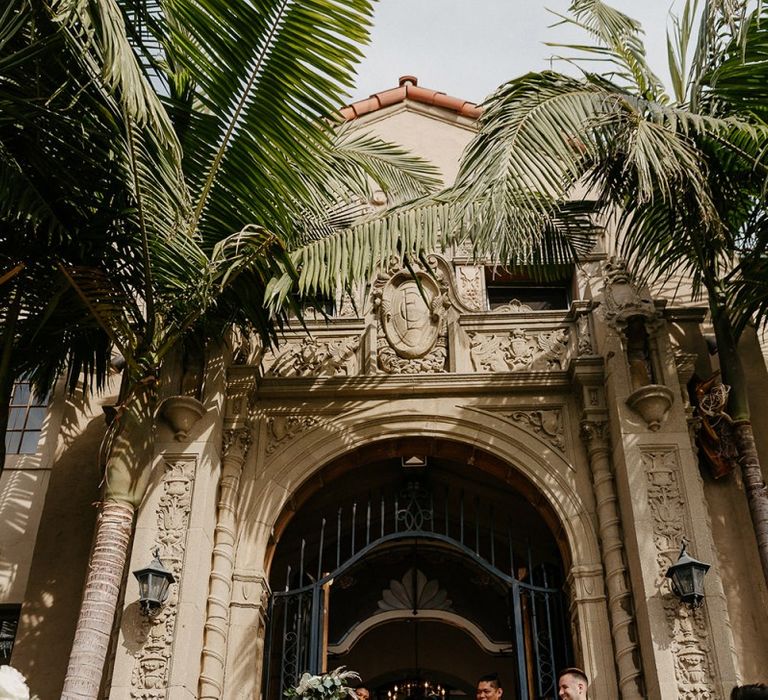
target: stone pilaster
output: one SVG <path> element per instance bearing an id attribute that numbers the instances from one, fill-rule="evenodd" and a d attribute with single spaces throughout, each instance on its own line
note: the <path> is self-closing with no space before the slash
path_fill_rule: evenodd
<path id="1" fill-rule="evenodd" d="M 569 573 L 568 582 L 571 592 L 571 612 L 572 628 L 582 666 L 590 680 L 590 694 L 598 698 L 617 698 L 617 681 L 614 670 L 615 666 L 611 645 L 604 642 L 611 638 L 606 607 L 606 600 L 602 566 L 597 563 L 593 565 L 573 566 Z"/>
<path id="2" fill-rule="evenodd" d="M 138 600 L 138 586 L 132 575 L 128 577 L 126 595 L 127 606 L 123 612 L 120 641 L 116 655 L 110 697 L 123 699 L 156 700 L 171 698 L 172 671 L 181 603 L 181 590 L 186 580 L 184 569 L 196 473 L 197 459 L 194 455 L 165 455 L 161 461 L 155 488 L 142 508 L 136 530 L 130 570 L 146 566 L 150 559 L 152 549 L 157 549 L 159 558 L 175 577 L 165 604 L 154 617 L 147 617 L 140 610 Z"/>
<path id="3" fill-rule="evenodd" d="M 610 450 L 606 423 L 586 419 L 582 424 L 582 437 L 587 447 L 597 510 L 600 541 L 605 575 L 612 635 L 614 643 L 620 693 L 623 700 L 639 700 L 644 697 L 640 658 L 635 628 L 634 609 L 624 557 L 623 539 L 614 481 L 610 461 Z"/>
<path id="4" fill-rule="evenodd" d="M 234 700 L 243 700 L 261 697 L 261 688 L 263 676 L 267 608 L 270 592 L 266 575 L 263 571 L 235 569 L 233 580 L 233 592 L 230 610 L 230 634 L 225 687 L 223 697 Z"/>
<path id="5" fill-rule="evenodd" d="M 225 429 L 223 435 L 223 454 L 221 478 L 217 508 L 217 517 L 214 533 L 214 544 L 206 612 L 204 644 L 201 660 L 201 669 L 199 687 L 199 699 L 222 698 L 229 620 L 229 609 L 232 593 L 232 576 L 234 564 L 240 480 L 242 469 L 251 441 L 251 427 L 243 427 L 235 429 Z"/>

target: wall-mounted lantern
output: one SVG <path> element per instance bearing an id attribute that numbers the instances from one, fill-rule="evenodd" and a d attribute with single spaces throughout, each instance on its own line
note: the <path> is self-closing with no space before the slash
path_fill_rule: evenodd
<path id="1" fill-rule="evenodd" d="M 668 568 L 666 577 L 671 579 L 672 590 L 681 601 L 692 609 L 697 608 L 702 605 L 704 598 L 704 578 L 711 565 L 697 560 L 689 555 L 686 550 L 688 542 L 683 538 L 679 557 L 677 562 Z"/>
<path id="2" fill-rule="evenodd" d="M 153 559 L 149 566 L 133 572 L 139 584 L 139 602 L 143 613 L 149 616 L 154 616 L 159 612 L 168 597 L 170 585 L 176 581 L 173 573 L 167 569 L 159 559 L 159 552 L 157 548 L 153 552 Z"/>

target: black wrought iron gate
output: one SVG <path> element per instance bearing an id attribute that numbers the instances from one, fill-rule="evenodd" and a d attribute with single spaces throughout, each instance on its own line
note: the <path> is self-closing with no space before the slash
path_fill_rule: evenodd
<path id="1" fill-rule="evenodd" d="M 499 580 L 508 590 L 510 630 L 514 645 L 518 699 L 527 700 L 557 696 L 557 669 L 572 663 L 566 613 L 566 601 L 562 588 L 551 580 L 552 572 L 531 560 L 530 552 L 520 562 L 512 547 L 513 533 L 500 528 L 491 510 L 483 524 L 480 515 L 483 511 L 478 501 L 466 503 L 463 493 L 451 497 L 446 491 L 443 499 L 420 483 L 412 480 L 404 491 L 390 499 L 370 500 L 360 508 L 354 503 L 348 509 L 339 508 L 335 524 L 323 519 L 310 558 L 306 540 L 302 540 L 297 567 L 288 567 L 285 590 L 274 592 L 270 598 L 264 660 L 264 700 L 282 700 L 285 689 L 297 684 L 303 672 L 317 674 L 323 670 L 325 651 L 323 633 L 327 599 L 326 590 L 333 580 L 358 563 L 376 548 L 408 541 L 430 541 L 453 549 Z M 519 577 L 519 571 L 525 571 L 525 580 Z"/>

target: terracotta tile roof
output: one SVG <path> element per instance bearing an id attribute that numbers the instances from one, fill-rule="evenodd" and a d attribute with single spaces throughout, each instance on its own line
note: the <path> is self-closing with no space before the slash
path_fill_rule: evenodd
<path id="1" fill-rule="evenodd" d="M 401 76 L 399 80 L 399 87 L 372 94 L 369 98 L 358 101 L 341 109 L 341 116 L 346 121 L 350 121 L 369 113 L 405 101 L 406 99 L 443 108 L 457 113 L 471 119 L 477 119 L 483 111 L 476 104 L 459 98 L 449 96 L 444 93 L 418 86 L 416 76 Z"/>

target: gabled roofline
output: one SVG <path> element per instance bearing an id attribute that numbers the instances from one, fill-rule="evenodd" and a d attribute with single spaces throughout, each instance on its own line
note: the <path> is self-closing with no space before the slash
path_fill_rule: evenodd
<path id="1" fill-rule="evenodd" d="M 451 111 L 471 119 L 478 119 L 482 113 L 482 109 L 474 103 L 455 97 L 449 96 L 444 93 L 418 86 L 417 78 L 413 76 L 401 76 L 399 80 L 399 87 L 376 93 L 365 99 L 353 103 L 340 109 L 340 113 L 343 120 L 350 121 L 379 110 L 408 100 L 438 107 Z"/>

